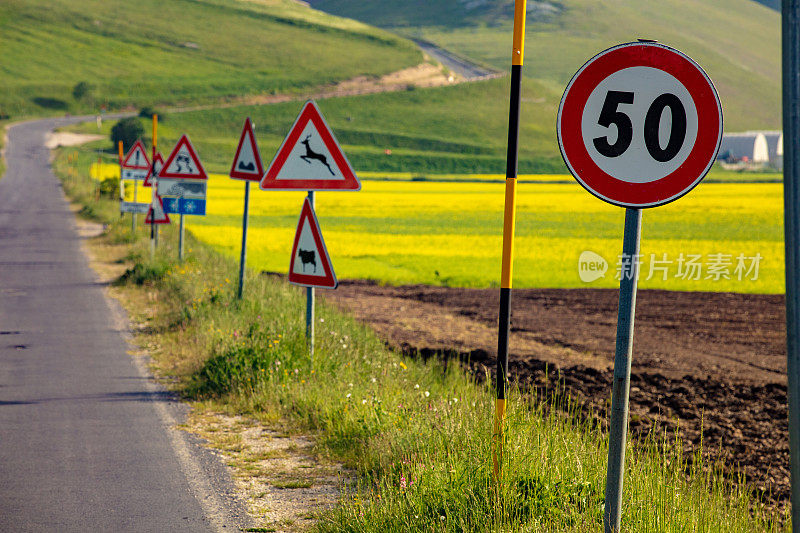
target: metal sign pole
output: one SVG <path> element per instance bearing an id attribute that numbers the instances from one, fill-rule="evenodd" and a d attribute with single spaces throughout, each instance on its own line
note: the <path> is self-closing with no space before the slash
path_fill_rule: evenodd
<path id="1" fill-rule="evenodd" d="M 800 0 L 783 0 L 782 11 L 782 54 L 783 100 L 784 170 L 786 310 L 787 338 L 788 418 L 790 456 L 791 500 L 792 525 L 800 525 L 800 247 L 797 239 L 800 228 L 800 161 L 798 157 L 798 145 L 800 141 Z"/>
<path id="2" fill-rule="evenodd" d="M 606 533 L 620 532 L 621 516 L 621 505 L 623 485 L 625 450 L 627 431 L 634 321 L 639 265 L 638 257 L 640 248 L 640 240 L 642 213 L 640 209 L 626 208 L 623 242 L 623 251 L 620 275 L 620 287 L 612 399 L 607 476 L 605 498 L 604 529 Z"/>
<path id="3" fill-rule="evenodd" d="M 247 236 L 249 217 L 249 203 L 250 181 L 245 181 L 244 202 L 243 220 L 242 229 L 242 238 L 240 258 L 239 277 L 237 298 L 241 300 L 243 296 L 243 292 L 246 260 L 246 250 Z"/>
<path id="4" fill-rule="evenodd" d="M 495 480 L 499 482 L 503 453 L 504 424 L 506 411 L 506 392 L 508 365 L 508 340 L 510 329 L 510 318 L 515 220 L 518 161 L 518 145 L 521 95 L 521 76 L 524 54 L 524 45 L 526 14 L 526 0 L 516 0 L 514 22 L 508 138 L 502 261 L 496 379 L 496 403 L 495 408 L 493 462 Z"/>
<path id="5" fill-rule="evenodd" d="M 153 113 L 152 118 L 152 155 L 151 170 L 153 178 L 153 182 L 152 186 L 153 190 L 153 194 L 157 194 L 157 177 L 155 174 L 155 158 L 157 151 L 157 133 L 158 115 Z M 158 244 L 158 227 L 154 219 L 151 228 L 152 250 L 154 254 Z"/>
<path id="6" fill-rule="evenodd" d="M 182 261 L 184 260 L 184 228 L 185 230 L 184 221 L 184 214 L 180 214 L 179 227 L 179 260 Z"/>
<path id="7" fill-rule="evenodd" d="M 307 297 L 306 314 L 306 336 L 310 354 L 313 362 L 314 348 L 314 332 L 315 300 L 315 287 L 307 287 L 306 292 Z M 314 191 L 308 191 L 308 197 L 310 205 L 314 210 L 315 202 Z"/>

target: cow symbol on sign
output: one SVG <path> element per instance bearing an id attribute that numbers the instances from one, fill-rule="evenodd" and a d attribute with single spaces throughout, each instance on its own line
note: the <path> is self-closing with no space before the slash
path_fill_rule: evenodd
<path id="1" fill-rule="evenodd" d="M 336 175 L 329 164 L 328 164 L 326 156 L 322 154 L 314 152 L 311 148 L 308 139 L 312 136 L 309 134 L 301 142 L 305 147 L 306 151 L 305 155 L 299 156 L 308 163 L 311 164 L 311 160 L 317 160 L 327 167 L 331 175 Z"/>
<path id="2" fill-rule="evenodd" d="M 301 260 L 302 264 L 303 273 L 305 273 L 306 264 L 312 264 L 314 267 L 314 273 L 316 273 L 316 252 L 313 250 L 308 250 L 298 249 L 298 254 Z"/>

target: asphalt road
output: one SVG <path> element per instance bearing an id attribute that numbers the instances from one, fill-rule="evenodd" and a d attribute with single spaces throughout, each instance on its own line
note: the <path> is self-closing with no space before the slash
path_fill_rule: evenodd
<path id="1" fill-rule="evenodd" d="M 105 297 L 82 252 L 73 217 L 57 181 L 49 167 L 49 151 L 43 147 L 45 134 L 55 126 L 80 120 L 75 118 L 24 123 L 10 128 L 7 149 L 7 173 L 0 181 L 0 531 L 131 531 L 170 532 L 231 531 L 235 529 L 218 488 L 226 483 L 218 462 L 199 451 L 197 443 L 170 425 L 181 418 L 182 407 L 154 384 L 131 354 L 118 308 Z"/>
<path id="2" fill-rule="evenodd" d="M 425 52 L 448 68 L 468 81 L 501 77 L 504 73 L 489 69 L 474 63 L 464 58 L 458 56 L 428 41 L 417 39 L 412 40 Z"/>

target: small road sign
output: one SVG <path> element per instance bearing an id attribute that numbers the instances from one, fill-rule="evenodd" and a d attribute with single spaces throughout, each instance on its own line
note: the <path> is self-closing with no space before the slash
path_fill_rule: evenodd
<path id="1" fill-rule="evenodd" d="M 307 101 L 260 183 L 260 189 L 307 190 L 360 190 L 360 182 L 316 104 L 312 101 Z"/>
<path id="2" fill-rule="evenodd" d="M 240 139 L 231 169 L 229 175 L 231 178 L 251 181 L 260 181 L 264 174 L 263 165 L 257 145 L 251 119 L 247 117 Z"/>
<path id="3" fill-rule="evenodd" d="M 152 202 L 149 209 L 148 209 L 145 221 L 146 224 L 169 224 L 170 220 L 164 209 L 163 203 L 158 194 L 153 194 Z"/>
<path id="4" fill-rule="evenodd" d="M 157 178 L 184 178 L 207 179 L 207 175 L 193 146 L 185 134 L 181 136 L 175 147 L 166 160 L 162 169 Z"/>
<path id="5" fill-rule="evenodd" d="M 141 140 L 137 140 L 123 160 L 122 165 L 125 169 L 149 171 L 150 167 L 150 161 L 146 154 L 146 150 Z"/>
<path id="6" fill-rule="evenodd" d="M 335 289 L 338 285 L 314 210 L 308 198 L 306 198 L 303 205 L 292 249 L 288 280 L 292 283 L 309 287 Z"/>
<path id="7" fill-rule="evenodd" d="M 153 170 L 155 171 L 155 175 L 157 178 L 160 172 L 163 167 L 164 161 L 161 153 L 157 153 L 154 158 L 153 162 L 153 166 L 148 172 L 143 184 L 143 186 L 148 187 L 153 187 Z"/>
<path id="8" fill-rule="evenodd" d="M 685 54 L 659 43 L 644 41 L 618 45 L 601 52 L 582 66 L 569 83 L 561 100 L 557 121 L 557 135 L 564 161 L 579 183 L 598 198 L 622 207 L 641 208 L 663 205 L 684 195 L 699 183 L 713 164 L 722 138 L 722 108 L 714 85 L 702 68 Z"/>
<path id="9" fill-rule="evenodd" d="M 151 207 L 151 204 L 145 203 L 130 202 L 124 201 L 120 201 L 120 213 L 130 213 L 147 214 Z"/>

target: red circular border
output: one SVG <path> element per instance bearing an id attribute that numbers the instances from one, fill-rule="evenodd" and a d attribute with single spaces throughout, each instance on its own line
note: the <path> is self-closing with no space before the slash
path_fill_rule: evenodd
<path id="1" fill-rule="evenodd" d="M 557 126 L 558 140 L 563 159 L 574 176 L 589 192 L 608 202 L 625 207 L 654 207 L 668 203 L 684 195 L 700 182 L 714 162 L 722 138 L 722 114 L 720 102 L 713 84 L 701 67 L 681 52 L 661 44 L 636 42 L 619 45 L 602 52 L 587 62 L 575 75 L 567 86 L 559 107 Z M 584 144 L 581 127 L 582 113 L 590 94 L 599 83 L 617 71 L 638 66 L 652 67 L 667 72 L 685 86 L 694 100 L 698 115 L 698 130 L 695 144 L 687 158 L 675 171 L 661 179 L 641 184 L 622 181 L 605 172 L 593 161 Z"/>

